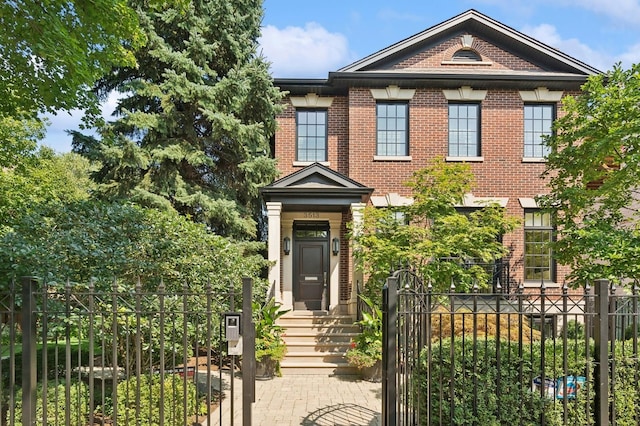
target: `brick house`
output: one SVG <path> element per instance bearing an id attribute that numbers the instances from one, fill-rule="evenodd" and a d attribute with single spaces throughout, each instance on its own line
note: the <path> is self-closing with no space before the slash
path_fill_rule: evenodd
<path id="1" fill-rule="evenodd" d="M 577 93 L 587 77 L 600 71 L 472 9 L 379 51 L 328 75 L 327 79 L 276 79 L 275 84 L 288 93 L 285 110 L 279 115 L 273 149 L 282 178 L 262 189 L 268 212 L 268 258 L 275 263 L 268 275 L 276 301 L 293 310 L 328 310 L 333 313 L 354 313 L 355 285 L 363 280 L 354 266 L 349 242 L 345 236 L 347 222 L 361 220 L 365 204 L 382 207 L 410 202 L 408 190 L 403 184 L 415 170 L 422 168 L 434 157 L 443 157 L 449 162 L 470 162 L 476 181 L 473 193 L 466 196 L 463 207 L 476 208 L 489 200 L 499 202 L 509 214 L 522 218 L 523 228 L 504 236 L 503 241 L 509 248 L 509 282 L 539 286 L 542 280 L 551 288 L 560 286 L 567 271 L 556 266 L 550 252 L 540 247 L 554 235 L 549 217 L 539 212 L 534 196 L 547 192 L 546 183 L 540 176 L 545 167 L 545 149 L 539 136 L 549 133 L 553 119 L 560 114 L 562 97 Z"/>

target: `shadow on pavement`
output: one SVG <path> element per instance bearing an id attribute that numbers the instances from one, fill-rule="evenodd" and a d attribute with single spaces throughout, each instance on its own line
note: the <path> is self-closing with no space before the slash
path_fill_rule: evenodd
<path id="1" fill-rule="evenodd" d="M 370 426 L 376 426 L 380 425 L 380 413 L 365 407 L 360 406 L 356 404 L 337 404 L 321 408 L 311 413 L 304 418 L 301 424 L 303 426 L 345 426 L 349 425 Z"/>

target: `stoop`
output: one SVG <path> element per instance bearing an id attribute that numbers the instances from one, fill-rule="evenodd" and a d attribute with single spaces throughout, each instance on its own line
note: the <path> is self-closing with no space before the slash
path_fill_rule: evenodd
<path id="1" fill-rule="evenodd" d="M 324 311 L 292 311 L 279 318 L 278 322 L 284 329 L 283 338 L 287 347 L 287 353 L 281 364 L 281 371 L 283 375 L 353 375 L 358 374 L 357 369 L 348 364 L 345 354 L 349 348 L 352 340 L 360 331 L 359 326 L 354 324 L 354 317 L 346 315 L 331 315 Z"/>

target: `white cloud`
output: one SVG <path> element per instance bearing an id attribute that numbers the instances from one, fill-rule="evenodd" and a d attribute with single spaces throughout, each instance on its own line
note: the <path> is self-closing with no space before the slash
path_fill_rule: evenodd
<path id="1" fill-rule="evenodd" d="M 330 32 L 320 25 L 314 22 L 306 23 L 304 28 L 291 26 L 281 29 L 271 25 L 262 28 L 262 35 L 259 41 L 264 55 L 271 63 L 272 76 L 280 78 L 287 77 L 326 78 L 329 71 L 333 71 L 347 65 L 353 61 L 353 55 L 349 52 L 347 39 L 344 35 Z"/>
<path id="2" fill-rule="evenodd" d="M 548 24 L 542 24 L 534 27 L 526 27 L 522 29 L 522 32 L 571 56 L 596 68 L 603 71 L 610 69 L 616 61 L 616 58 L 608 53 L 596 51 L 576 38 L 563 39 L 558 32 L 555 26 Z"/>
<path id="3" fill-rule="evenodd" d="M 628 47 L 627 51 L 617 56 L 617 61 L 620 61 L 623 67 L 628 68 L 633 64 L 640 63 L 640 43 L 638 43 Z"/>
<path id="4" fill-rule="evenodd" d="M 640 0 L 565 0 L 565 3 L 586 9 L 611 18 L 616 21 L 620 21 L 628 23 L 636 24 L 640 23 Z"/>

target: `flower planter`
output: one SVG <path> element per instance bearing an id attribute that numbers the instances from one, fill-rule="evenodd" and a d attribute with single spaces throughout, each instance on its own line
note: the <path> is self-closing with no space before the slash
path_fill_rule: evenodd
<path id="1" fill-rule="evenodd" d="M 255 376 L 256 380 L 269 380 L 274 378 L 277 373 L 277 369 L 278 361 L 272 359 L 272 358 L 264 356 L 266 357 L 262 357 L 260 361 L 256 361 L 256 374 Z"/>
<path id="2" fill-rule="evenodd" d="M 375 364 L 369 367 L 361 367 L 360 372 L 363 380 L 371 382 L 377 383 L 381 382 L 382 378 L 382 365 L 381 361 L 377 361 Z"/>

